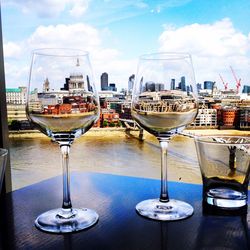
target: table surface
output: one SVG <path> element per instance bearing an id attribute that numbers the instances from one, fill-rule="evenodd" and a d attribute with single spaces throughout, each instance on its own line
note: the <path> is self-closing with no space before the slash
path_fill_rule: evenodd
<path id="1" fill-rule="evenodd" d="M 98 223 L 91 228 L 76 233 L 64 234 L 51 234 L 42 232 L 35 228 L 34 221 L 37 216 L 43 212 L 61 206 L 62 200 L 62 177 L 60 176 L 8 193 L 1 208 L 0 229 L 0 249 L 54 249 L 79 249 L 118 250 L 122 249 L 135 250 L 190 249 L 250 249 L 250 219 L 249 210 L 247 215 L 235 216 L 215 215 L 207 214 L 202 205 L 202 185 L 169 182 L 169 193 L 171 198 L 187 201 L 194 207 L 194 216 L 184 220 L 171 222 L 161 222 L 143 218 L 135 212 L 135 205 L 145 199 L 158 197 L 160 190 L 160 181 L 158 180 L 103 174 L 73 172 L 71 176 L 71 199 L 74 207 L 86 207 L 96 210 L 100 217 Z"/>

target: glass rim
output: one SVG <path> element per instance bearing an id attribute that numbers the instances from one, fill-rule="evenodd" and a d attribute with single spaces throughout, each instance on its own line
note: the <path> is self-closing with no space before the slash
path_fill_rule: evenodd
<path id="1" fill-rule="evenodd" d="M 172 60 L 187 59 L 191 59 L 191 54 L 190 54 L 186 52 L 154 52 L 156 53 L 152 53 L 144 54 L 140 56 L 139 57 L 140 60 Z"/>
<path id="2" fill-rule="evenodd" d="M 201 136 L 195 137 L 195 141 L 196 143 L 209 144 L 226 145 L 249 145 L 250 147 L 250 137 L 246 136 L 239 136 L 233 135 L 235 136 L 223 135 L 218 135 L 214 136 L 212 135 L 209 135 L 205 136 Z M 227 139 L 232 138 L 235 140 L 233 141 L 216 141 L 212 139 Z"/>
<path id="3" fill-rule="evenodd" d="M 89 54 L 89 52 L 84 50 L 72 48 L 37 48 L 32 50 L 32 55 L 50 56 L 65 57 L 86 56 L 90 55 Z M 62 52 L 60 53 L 54 53 L 56 52 Z"/>
<path id="4" fill-rule="evenodd" d="M 0 157 L 3 157 L 7 155 L 8 154 L 8 150 L 3 148 L 0 148 Z"/>

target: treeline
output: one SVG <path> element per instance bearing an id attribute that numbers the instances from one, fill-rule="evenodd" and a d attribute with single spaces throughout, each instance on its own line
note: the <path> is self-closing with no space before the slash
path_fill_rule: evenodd
<path id="1" fill-rule="evenodd" d="M 34 125 L 32 124 L 27 120 L 10 120 L 12 121 L 8 121 L 8 126 L 9 130 L 30 130 L 35 129 Z"/>

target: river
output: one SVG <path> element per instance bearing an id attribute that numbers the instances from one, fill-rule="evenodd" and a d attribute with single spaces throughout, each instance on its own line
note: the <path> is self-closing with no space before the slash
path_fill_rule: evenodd
<path id="1" fill-rule="evenodd" d="M 139 141 L 138 136 L 139 132 L 134 132 L 129 135 L 122 131 L 113 131 L 105 132 L 90 131 L 76 140 L 73 144 L 70 151 L 70 171 L 94 172 L 160 179 L 160 149 L 157 140 L 150 134 L 144 132 L 144 141 Z M 13 190 L 35 183 L 48 178 L 62 174 L 61 163 L 61 157 L 58 145 L 42 134 L 38 134 L 38 136 L 16 136 L 10 137 L 10 146 L 11 168 Z M 170 143 L 169 147 L 168 162 L 168 179 L 172 181 L 184 182 L 201 183 L 200 173 L 193 139 L 182 136 L 175 136 Z"/>

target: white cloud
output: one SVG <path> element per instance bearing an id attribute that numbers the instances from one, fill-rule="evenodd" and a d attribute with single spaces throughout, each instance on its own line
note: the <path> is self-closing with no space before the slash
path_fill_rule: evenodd
<path id="1" fill-rule="evenodd" d="M 96 78 L 97 86 L 100 82 L 100 75 L 105 71 L 109 73 L 110 82 L 115 82 L 119 89 L 123 87 L 127 87 L 128 77 L 135 72 L 136 66 L 136 62 L 133 60 L 125 60 L 121 59 L 122 53 L 116 49 L 104 47 L 102 43 L 102 31 L 96 29 L 89 25 L 81 23 L 69 25 L 61 25 L 39 26 L 30 37 L 19 45 L 12 43 L 6 43 L 5 48 L 5 59 L 8 64 L 8 68 L 11 65 L 6 72 L 7 85 L 15 83 L 20 85 L 20 82 L 26 82 L 28 74 L 26 67 L 30 65 L 30 57 L 32 49 L 43 48 L 76 48 L 90 52 L 90 57 L 92 61 L 93 68 Z M 14 60 L 10 61 L 12 54 L 16 55 L 15 50 L 20 51 L 19 56 L 19 60 Z M 16 72 L 19 67 L 20 71 L 18 74 L 19 79 L 18 81 Z M 22 66 L 18 65 L 22 61 Z M 26 74 L 24 76 L 20 73 Z"/>
<path id="2" fill-rule="evenodd" d="M 197 24 L 187 25 L 179 28 L 175 28 L 172 26 L 165 26 L 165 30 L 159 38 L 160 47 L 160 51 L 182 51 L 189 52 L 193 57 L 196 76 L 196 81 L 201 82 L 208 80 L 215 80 L 220 88 L 222 86 L 221 81 L 218 74 L 222 74 L 226 81 L 229 82 L 229 88 L 235 88 L 235 81 L 229 67 L 231 64 L 240 79 L 242 77 L 242 84 L 249 84 L 250 54 L 250 34 L 247 36 L 235 29 L 230 19 L 226 18 L 212 24 Z"/>
<path id="3" fill-rule="evenodd" d="M 79 17 L 83 15 L 86 11 L 88 9 L 90 0 L 82 0 L 78 1 L 80 0 L 76 0 L 72 1 L 73 3 L 73 5 L 70 11 L 69 12 L 71 16 L 75 17 Z"/>
<path id="4" fill-rule="evenodd" d="M 4 44 L 4 54 L 6 58 L 15 58 L 20 56 L 21 52 L 21 46 L 13 42 L 8 42 Z"/>
<path id="5" fill-rule="evenodd" d="M 4 54 L 5 79 L 7 87 L 11 87 L 26 86 L 28 82 L 28 78 L 30 63 L 30 53 L 27 53 L 27 49 L 23 42 L 18 43 L 10 42 L 4 42 L 3 46 Z"/>
<path id="6" fill-rule="evenodd" d="M 223 76 L 225 81 L 229 82 L 229 87 L 232 88 L 236 85 L 229 67 L 231 64 L 238 77 L 242 79 L 242 84 L 249 84 L 250 54 L 250 33 L 248 36 L 236 30 L 229 19 L 224 19 L 212 24 L 196 24 L 188 25 L 178 28 L 171 25 L 165 25 L 165 29 L 159 38 L 159 51 L 185 51 L 192 54 L 196 76 L 196 80 L 201 83 L 205 80 L 215 80 L 221 88 L 222 86 L 219 74 Z M 62 24 L 45 26 L 39 26 L 27 40 L 18 43 L 8 42 L 4 42 L 4 53 L 8 68 L 6 68 L 6 77 L 9 83 L 21 84 L 27 80 L 27 65 L 29 68 L 31 50 L 38 48 L 60 47 L 65 48 L 77 48 L 89 51 L 93 66 L 96 78 L 96 82 L 99 84 L 101 73 L 105 71 L 109 73 L 110 82 L 116 82 L 119 88 L 127 86 L 128 77 L 136 71 L 137 58 L 132 58 L 128 60 L 122 59 L 123 55 L 121 51 L 103 45 L 103 33 L 110 31 L 99 30 L 89 25 L 82 23 L 67 25 Z"/>
<path id="7" fill-rule="evenodd" d="M 27 86 L 28 82 L 28 79 L 30 62 L 26 65 L 22 65 L 22 61 L 20 59 L 19 61 L 15 60 L 16 63 L 12 62 L 5 61 L 5 72 L 6 86 L 9 87 Z"/>
<path id="8" fill-rule="evenodd" d="M 40 26 L 38 27 L 28 40 L 28 45 L 31 49 L 45 47 L 63 47 L 78 48 L 86 50 L 91 50 L 96 47 L 100 46 L 101 41 L 99 35 L 99 31 L 91 26 L 81 23 L 78 23 L 70 25 L 58 24 L 60 25 Z"/>

